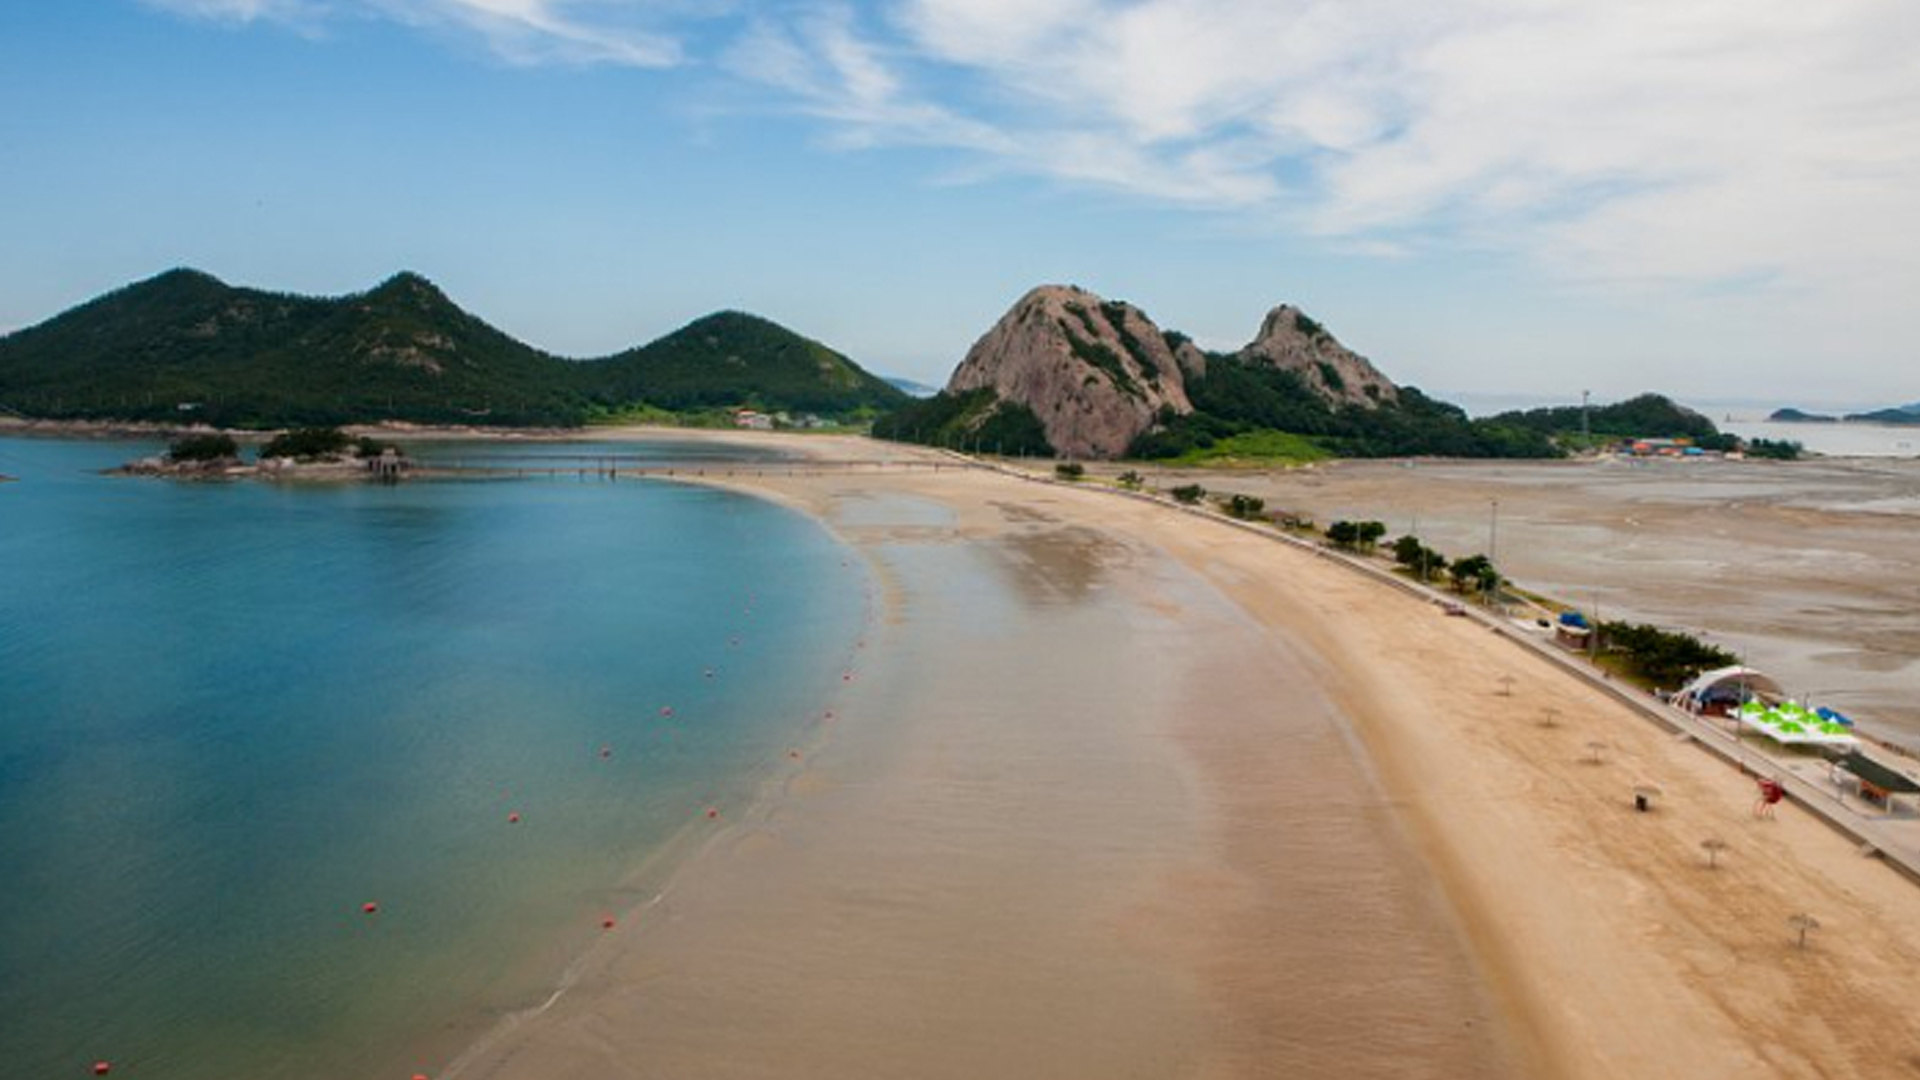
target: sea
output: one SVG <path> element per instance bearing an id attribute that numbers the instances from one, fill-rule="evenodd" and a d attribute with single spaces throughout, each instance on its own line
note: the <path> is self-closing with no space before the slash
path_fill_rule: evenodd
<path id="1" fill-rule="evenodd" d="M 382 484 L 171 481 L 104 475 L 102 470 L 161 449 L 141 442 L 0 438 L 0 495 L 0 1078 L 88 1076 L 97 1061 L 141 1080 L 319 1080 L 427 1073 L 493 1024 L 551 998 L 595 941 L 642 921 L 673 864 L 790 767 L 787 751 L 815 735 L 873 604 L 867 570 L 814 521 L 789 509 L 697 484 L 576 474 Z M 604 454 L 743 468 L 767 463 L 748 451 L 666 443 L 518 447 L 454 443 L 419 448 L 418 455 L 546 465 Z"/>

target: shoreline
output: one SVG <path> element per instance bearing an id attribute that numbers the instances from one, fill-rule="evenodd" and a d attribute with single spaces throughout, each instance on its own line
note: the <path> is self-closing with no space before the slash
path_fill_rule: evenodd
<path id="1" fill-rule="evenodd" d="M 1274 539 L 1111 493 L 952 469 L 945 472 L 679 477 L 760 495 L 809 514 L 873 564 L 887 608 L 850 692 L 858 700 L 792 774 L 765 786 L 752 811 L 659 871 L 679 896 L 629 934 L 594 942 L 567 994 L 463 1059 L 458 1076 L 538 1080 L 581 1074 L 654 1075 L 677 1060 L 707 1076 L 839 1075 L 878 1061 L 899 1075 L 1093 1075 L 1100 1038 L 1124 1041 L 1131 1072 L 1170 1076 L 1269 1076 L 1278 1046 L 1300 1075 L 1674 1076 L 1891 1076 L 1920 1055 L 1920 1023 L 1899 1009 L 1920 968 L 1920 894 L 1796 807 L 1754 820 L 1751 784 L 1610 698 L 1471 620 L 1450 620 L 1380 583 Z M 1394 860 L 1396 830 L 1415 868 L 1385 896 L 1454 930 L 1393 940 L 1413 972 L 1449 971 L 1448 1015 L 1481 1031 L 1441 1051 L 1472 1056 L 1476 1068 L 1350 1067 L 1353 1056 L 1426 1038 L 1419 1012 L 1364 1016 L 1367 1039 L 1297 1026 L 1302 1008 L 1355 963 L 1375 934 L 1349 941 L 1323 932 L 1381 887 L 1372 863 L 1309 847 L 1323 873 L 1289 882 L 1290 821 L 1303 817 L 1324 831 L 1373 822 L 1360 849 Z M 1115 653 L 971 652 L 987 679 L 937 676 L 949 654 L 913 652 L 943 572 L 1014 573 L 1014 592 L 1040 606 L 1094 607 L 1154 643 L 1125 695 L 1107 702 Z M 1075 728 L 1076 741 L 1028 742 L 1026 731 L 934 708 L 994 690 L 1045 658 L 1026 694 L 1054 694 L 1052 718 L 1098 699 L 1124 724 Z M 1361 777 L 1302 801 L 1317 775 L 1293 776 L 1273 737 L 1282 711 L 1304 715 L 1319 742 L 1339 741 Z M 945 863 L 899 862 L 924 836 L 884 820 L 932 781 L 953 786 L 939 815 L 914 822 L 946 830 Z M 907 971 L 903 1001 L 935 1002 L 943 965 L 973 976 L 963 1013 L 909 1012 L 852 976 Z M 1059 1025 L 1073 1045 L 996 1008 L 1049 1005 L 1089 984 L 1124 1031 L 1070 1007 Z M 853 440 L 711 432 L 715 440 L 891 456 L 940 452 Z M 1050 800 L 1054 813 L 1011 817 L 975 798 L 982 777 L 1016 777 L 996 792 Z M 1101 851 L 1104 890 L 1090 896 L 1046 861 Z M 954 1040 L 993 1018 L 1016 1026 L 1005 1057 Z M 1184 631 L 1189 621 L 1232 634 L 1233 664 Z M 1825 925 L 1804 950 L 1794 946 L 1785 919 L 1807 911 Z M 1028 895 L 1052 898 L 1102 931 L 1025 908 Z M 767 981 L 719 978 L 707 965 L 766 965 Z M 1644 782 L 1662 789 L 1653 813 L 1634 814 L 1627 793 Z M 1698 846 L 1708 836 L 1730 841 L 1718 869 L 1708 869 Z M 969 865 L 983 849 L 1024 855 L 1013 867 Z M 975 1067 L 971 1074 L 913 1054 L 921 1043 Z M 1305 976 L 1276 978 L 1274 956 L 1306 957 Z M 847 893 L 840 878 L 885 870 L 879 887 Z M 892 1057 L 848 1060 L 847 1044 L 884 1045 Z M 1138 804 L 1156 812 L 1123 828 L 1107 818 Z M 1297 889 L 1342 906 L 1298 909 Z M 679 431 L 648 429 L 630 437 L 674 440 Z M 852 1004 L 896 1022 L 878 1030 Z M 940 905 L 949 892 L 982 908 Z"/>
<path id="2" fill-rule="evenodd" d="M 1858 858 L 1841 839 L 1795 808 L 1775 822 L 1752 822 L 1746 781 L 1597 692 L 1466 620 L 1447 620 L 1374 582 L 1269 541 L 1093 492 L 1051 485 L 1038 495 L 1013 480 L 952 472 L 941 479 L 888 477 L 888 492 L 946 506 L 957 515 L 947 539 L 964 547 L 1007 542 L 1017 506 L 1040 503 L 1056 525 L 1159 554 L 1214 586 L 1270 646 L 1306 650 L 1300 661 L 1382 788 L 1349 811 L 1386 817 L 1408 837 L 1426 882 L 1451 916 L 1479 993 L 1496 1002 L 1477 1052 L 1506 1064 L 1480 1075 L 1585 1076 L 1885 1075 L 1877 1057 L 1837 1033 L 1871 1031 L 1881 1048 L 1920 1050 L 1920 1025 L 1880 1000 L 1910 981 L 1920 955 L 1899 930 L 1920 920 L 1920 898 L 1886 866 Z M 462 1077 L 555 1078 L 591 1064 L 617 1075 L 652 1075 L 637 1041 L 626 1066 L 615 1033 L 673 999 L 670 969 L 647 966 L 663 952 L 691 964 L 701 956 L 687 915 L 627 944 L 561 1017 L 542 1017 L 486 1062 L 470 1062 Z M 1190 1031 L 1285 1030 L 1285 984 L 1236 982 L 1234 965 L 1210 966 L 1172 948 L 1152 958 L 1158 981 L 1197 988 L 1214 979 L 1235 991 L 1185 1001 Z M 1171 766 L 1205 790 L 1206 817 L 1235 817 L 1227 808 L 1270 786 L 1259 774 L 1221 780 L 1262 746 L 1241 736 L 1208 780 L 1199 749 L 1224 733 L 1194 720 Z M 872 527 L 833 522 L 875 482 L 818 476 L 737 478 L 725 484 L 813 512 L 838 534 Z M 785 862 L 755 863 L 749 875 L 709 850 L 676 871 L 692 880 L 752 881 L 776 894 L 796 868 Z M 1153 1075 L 1259 1076 L 1258 1057 L 1221 1051 L 1151 1070 Z M 824 1075 L 851 1063 L 811 1043 L 798 1047 L 780 1075 Z M 1793 950 L 1782 919 L 1814 909 L 1832 931 L 1804 952 Z M 1288 937 L 1279 910 L 1252 905 L 1240 942 Z M 1267 849 L 1280 822 L 1272 809 L 1246 811 L 1239 843 Z M 1730 859 L 1716 871 L 1704 868 L 1694 833 L 1731 836 Z M 1636 782 L 1657 782 L 1666 793 L 1653 815 L 1633 815 L 1625 792 Z M 768 812 L 785 823 L 831 813 L 777 797 Z M 1158 930 L 1190 947 L 1194 926 L 1161 910 Z M 756 911 L 733 906 L 728 927 L 765 930 Z M 1190 649 L 1167 660 L 1194 677 L 1204 666 Z M 873 735 L 840 731 L 831 738 L 850 753 Z M 1228 859 L 1192 880 L 1237 878 Z M 748 1062 L 713 1075 L 773 1075 Z M 1542 724 L 1539 701 L 1557 701 L 1558 722 Z M 646 996 L 617 972 L 654 979 Z M 1597 740 L 1601 764 L 1589 764 L 1581 744 Z M 987 505 L 1000 507 L 1001 526 L 979 519 Z M 1123 573 L 1110 586 L 1125 592 L 1142 586 Z M 1774 1031 L 1784 1010 L 1806 1023 Z M 780 844 L 757 834 L 738 837 L 740 845 Z M 1515 677 L 1506 694 L 1495 689 L 1495 674 Z M 895 672 L 910 687 L 925 674 Z"/>

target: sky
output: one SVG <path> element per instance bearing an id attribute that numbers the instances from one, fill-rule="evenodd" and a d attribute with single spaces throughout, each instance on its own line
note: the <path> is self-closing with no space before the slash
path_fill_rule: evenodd
<path id="1" fill-rule="evenodd" d="M 1879 406 L 1920 400 L 1920 353 L 1908 328 L 1920 284 L 1920 5 L 1910 0 L 602 0 L 73 0 L 0 5 L 0 333 L 28 326 L 103 291 L 182 265 L 257 288 L 334 296 L 366 289 L 403 268 L 425 274 L 474 314 L 539 347 L 570 357 L 604 356 L 720 308 L 753 311 L 834 346 L 874 371 L 940 385 L 973 342 L 1030 286 L 1061 281 L 1129 301 L 1213 349 L 1244 345 L 1272 305 L 1296 303 L 1395 379 L 1440 394 L 1569 402 L 1656 390 L 1689 400 Z"/>

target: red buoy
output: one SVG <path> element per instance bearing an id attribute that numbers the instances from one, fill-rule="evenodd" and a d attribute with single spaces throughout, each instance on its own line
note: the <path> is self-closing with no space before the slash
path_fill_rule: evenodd
<path id="1" fill-rule="evenodd" d="M 362 904 L 361 909 L 363 913 L 371 915 L 378 912 L 379 906 L 377 902 L 369 901 Z"/>
<path id="2" fill-rule="evenodd" d="M 521 816 L 519 812 L 515 811 L 516 812 L 510 812 L 507 819 L 509 823 L 519 823 L 521 819 Z"/>
<path id="3" fill-rule="evenodd" d="M 601 926 L 603 930 L 610 930 L 614 928 L 616 924 L 616 920 L 610 916 L 606 916 L 601 921 Z"/>
<path id="4" fill-rule="evenodd" d="M 670 717 L 674 715 L 674 711 L 671 706 L 663 706 L 660 710 L 660 715 L 663 717 Z"/>
<path id="5" fill-rule="evenodd" d="M 411 1080 L 430 1080 L 426 1073 L 416 1073 L 412 1075 Z"/>
<path id="6" fill-rule="evenodd" d="M 93 1073 L 96 1075 L 106 1075 L 110 1072 L 112 1067 L 109 1061 L 101 1060 L 95 1062 L 93 1066 Z"/>
<path id="7" fill-rule="evenodd" d="M 708 807 L 705 812 L 705 816 L 710 820 L 718 818 L 719 812 L 717 808 L 713 807 Z"/>
<path id="8" fill-rule="evenodd" d="M 603 760 L 611 759 L 612 754 L 612 750 L 610 746 L 603 745 L 599 751 L 599 757 Z"/>

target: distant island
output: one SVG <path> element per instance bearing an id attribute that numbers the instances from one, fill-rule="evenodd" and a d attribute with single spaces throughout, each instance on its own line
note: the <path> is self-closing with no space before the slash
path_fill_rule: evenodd
<path id="1" fill-rule="evenodd" d="M 33 419 L 126 420 L 253 429 L 389 422 L 518 427 L 575 427 L 597 420 L 749 409 L 864 421 L 910 399 L 831 348 L 757 316 L 729 311 L 706 316 L 658 340 L 599 359 L 566 360 L 522 343 L 460 308 L 423 276 L 401 272 L 367 292 L 332 298 L 304 297 L 230 286 L 209 275 L 183 268 L 113 291 L 37 325 L 0 338 L 0 410 Z"/>
<path id="2" fill-rule="evenodd" d="M 1769 415 L 1768 419 L 1773 422 L 1790 423 L 1827 423 L 1848 422 L 1903 426 L 1920 425 L 1920 403 L 1836 416 L 1812 413 L 1791 407 L 1781 408 Z"/>

